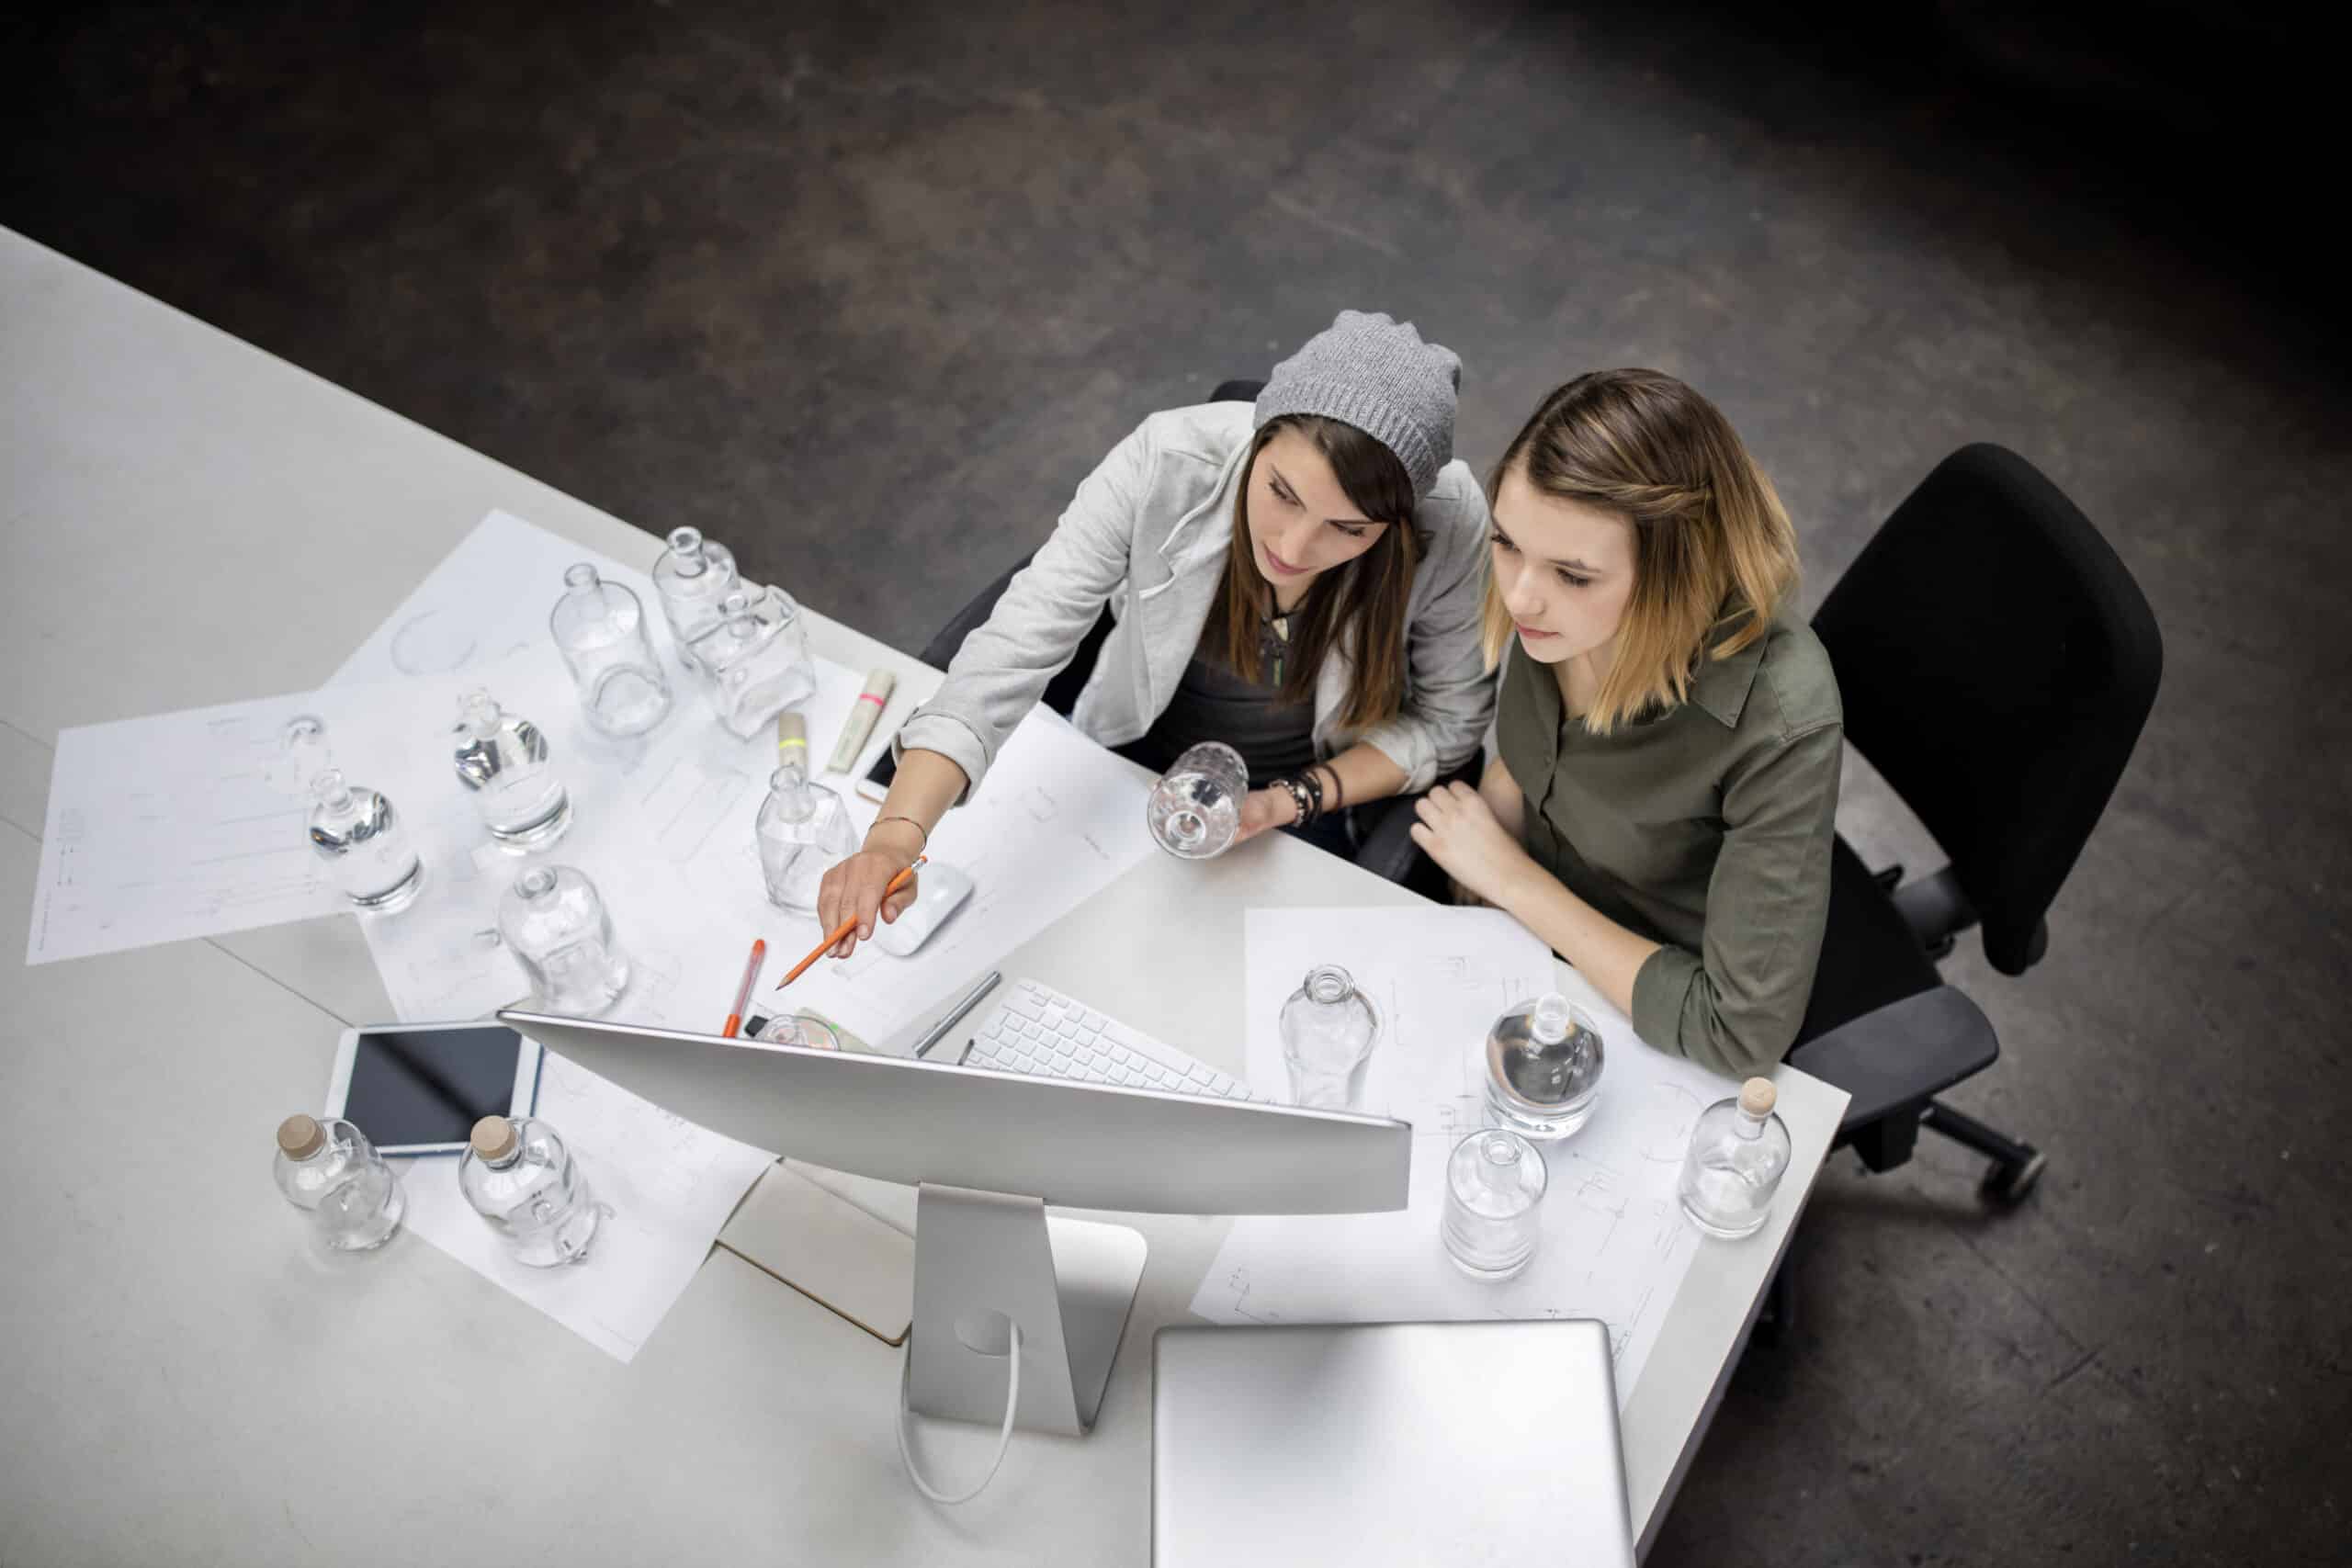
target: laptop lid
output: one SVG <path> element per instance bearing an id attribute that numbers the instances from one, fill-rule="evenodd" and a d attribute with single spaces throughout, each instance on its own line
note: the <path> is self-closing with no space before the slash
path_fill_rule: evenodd
<path id="1" fill-rule="evenodd" d="M 1152 1522 L 1154 1568 L 1227 1568 L 1242 1562 L 1329 1562 L 1365 1568 L 1392 1564 L 1569 1562 L 1584 1568 L 1632 1568 L 1635 1562 L 1606 1325 L 1590 1319 L 1557 1321 L 1162 1328 L 1155 1339 Z"/>

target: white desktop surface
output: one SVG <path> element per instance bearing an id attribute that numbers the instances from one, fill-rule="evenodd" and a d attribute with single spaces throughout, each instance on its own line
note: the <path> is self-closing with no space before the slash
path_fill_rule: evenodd
<path id="1" fill-rule="evenodd" d="M 1227 1222 L 1119 1215 L 1148 1235 L 1152 1255 L 1095 1432 L 1082 1440 L 1018 1434 L 992 1488 L 967 1508 L 935 1508 L 907 1486 L 892 1444 L 899 1355 L 725 1250 L 715 1252 L 641 1355 L 624 1366 L 408 1234 L 377 1256 L 322 1259 L 269 1180 L 272 1129 L 291 1110 L 316 1110 L 339 1030 L 390 1015 L 382 986 L 348 916 L 33 968 L 21 966 L 54 738 L 62 727 L 314 686 L 492 507 L 646 568 L 656 538 L 0 229 L 0 1562 L 415 1562 L 454 1551 L 605 1563 L 658 1560 L 1140 1564 L 1148 1559 L 1150 1334 L 1182 1321 Z M 1009 958 L 1001 967 L 1061 987 L 1231 1072 L 1241 1067 L 1241 911 L 1250 906 L 1399 902 L 1412 896 L 1277 835 L 1204 866 L 1155 857 Z M 1623 1417 L 1632 1514 L 1645 1546 L 1697 1445 L 1844 1105 L 1844 1094 L 1785 1067 L 1777 1076 L 1796 1155 L 1773 1220 L 1758 1237 L 1702 1251 Z M 829 658 L 899 673 L 886 730 L 936 683 L 935 672 L 818 615 L 812 641 Z M 947 1484 L 984 1459 L 994 1433 L 927 1426 L 920 1448 Z M 911 1192 L 844 1182 L 874 1207 L 910 1224 Z"/>

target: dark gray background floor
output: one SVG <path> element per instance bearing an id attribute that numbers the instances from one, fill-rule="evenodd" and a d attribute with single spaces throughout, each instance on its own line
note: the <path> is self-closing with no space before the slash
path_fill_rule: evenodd
<path id="1" fill-rule="evenodd" d="M 1993 976 L 1972 940 L 1947 968 L 2000 1027 L 2005 1059 L 1953 1099 L 2052 1152 L 2051 1176 L 2020 1213 L 1983 1210 L 1972 1161 L 1929 1138 L 1908 1170 L 1873 1179 L 1835 1161 L 1801 1236 L 1802 1317 L 1785 1344 L 1747 1357 L 1653 1559 L 1657 1564 L 2343 1562 L 2352 1407 L 2346 998 L 2352 855 L 2347 417 L 2325 254 L 2308 235 L 2335 197 L 2246 151 L 2281 143 L 2227 96 L 2163 85 L 2182 59 L 2246 64 L 2239 22 L 2168 10 L 2167 56 L 2135 70 L 2032 39 L 1997 6 L 1946 6 L 1867 25 L 1782 7 L 1768 31 L 1680 9 L 1630 18 L 1498 0 L 1323 8 L 1207 4 L 1146 16 L 1048 6 L 547 7 L 524 18 L 331 3 L 268 11 L 90 9 L 0 25 L 29 117 L 1 155 L 0 220 L 653 531 L 690 522 L 737 546 L 750 572 L 909 649 L 1046 529 L 1079 477 L 1137 418 L 1263 367 L 1346 305 L 1406 315 L 1466 358 L 1459 447 L 1483 468 L 1541 392 L 1579 368 L 1644 363 L 1687 377 L 1724 407 L 1776 479 L 1801 527 L 1812 602 L 1935 459 L 1966 440 L 2002 441 L 2041 465 L 2105 529 L 2154 602 L 2168 646 L 2165 687 L 2132 772 L 2053 913 L 2051 957 L 2021 982 Z M 1859 769 L 1841 819 L 1873 859 L 1931 854 Z"/>

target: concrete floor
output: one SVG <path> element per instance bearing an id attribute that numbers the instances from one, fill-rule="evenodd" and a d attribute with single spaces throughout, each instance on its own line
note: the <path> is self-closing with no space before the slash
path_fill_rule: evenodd
<path id="1" fill-rule="evenodd" d="M 2071 116 L 1977 73 L 2007 36 L 1954 40 L 1917 17 L 1865 35 L 1799 7 L 1773 37 L 1677 10 L 1631 19 L 1506 0 L 1413 1 L 1342 10 L 1204 4 L 1140 17 L 1082 6 L 657 5 L 510 18 L 332 1 L 268 14 L 179 9 L 171 22 L 101 7 L 1 24 L 30 118 L 1 155 L 0 220 L 651 530 L 690 522 L 737 546 L 750 573 L 909 649 L 1047 528 L 1080 476 L 1136 419 L 1264 367 L 1346 305 L 1406 315 L 1466 359 L 1459 449 L 1483 467 L 1542 391 L 1580 368 L 1645 363 L 1687 377 L 1727 410 L 1798 518 L 1814 603 L 1894 503 L 1951 447 L 1989 438 L 2039 463 L 2106 531 L 2154 603 L 2166 639 L 2166 684 L 2132 770 L 2054 911 L 2050 958 L 2022 981 L 1995 976 L 1972 941 L 1947 967 L 1998 1025 L 2005 1058 L 1951 1100 L 2051 1152 L 2051 1175 L 2021 1212 L 1981 1208 L 1973 1161 L 1930 1137 L 1904 1172 L 1870 1178 L 1838 1156 L 1800 1238 L 1801 1318 L 1783 1344 L 1748 1355 L 1652 1559 L 1655 1563 L 2342 1562 L 2352 1416 L 2352 1169 L 2345 1152 L 2352 647 L 2341 634 L 2352 444 L 2322 263 L 2246 176 L 2211 183 L 2170 158 L 2213 132 L 2102 78 L 2099 112 Z M 1938 863 L 1917 831 L 1859 767 L 1841 818 L 1869 859 Z"/>

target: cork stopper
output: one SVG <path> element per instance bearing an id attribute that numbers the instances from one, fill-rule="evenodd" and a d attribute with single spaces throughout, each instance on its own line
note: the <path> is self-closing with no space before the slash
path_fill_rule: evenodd
<path id="1" fill-rule="evenodd" d="M 472 1128 L 469 1140 L 472 1150 L 479 1157 L 488 1160 L 501 1160 L 512 1154 L 517 1141 L 512 1121 L 503 1116 L 492 1115 L 480 1119 Z"/>
<path id="2" fill-rule="evenodd" d="M 1751 1077 L 1743 1084 L 1739 1097 L 1740 1109 L 1747 1115 L 1759 1119 L 1771 1113 L 1776 1104 L 1777 1091 L 1770 1080 L 1760 1077 Z"/>
<path id="3" fill-rule="evenodd" d="M 324 1131 L 315 1119 L 306 1114 L 296 1114 L 287 1118 L 279 1125 L 277 1134 L 277 1147 L 290 1159 L 308 1159 L 322 1148 L 326 1141 Z"/>

